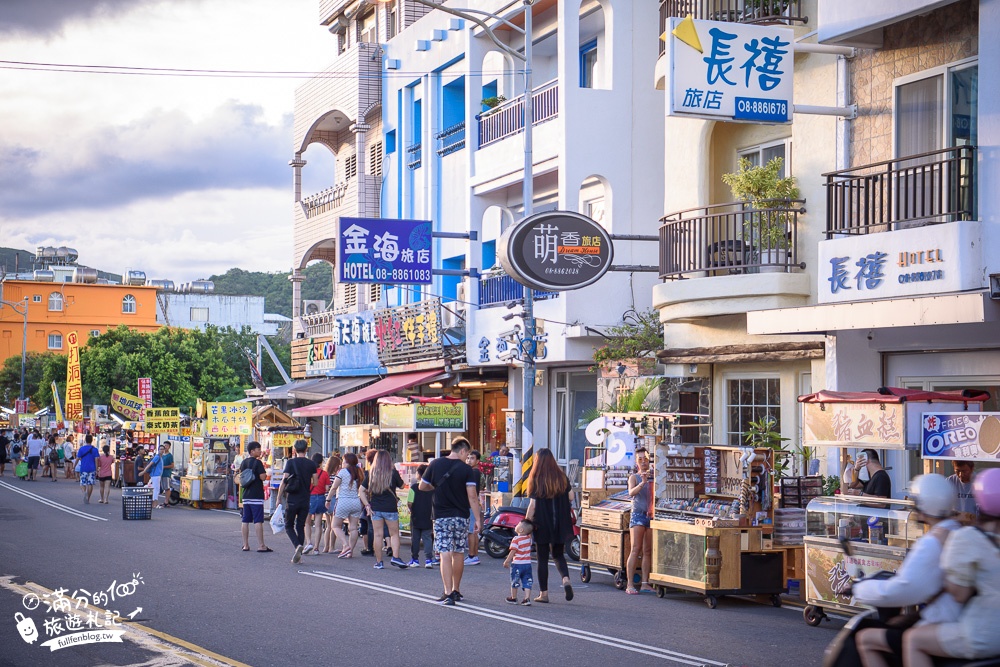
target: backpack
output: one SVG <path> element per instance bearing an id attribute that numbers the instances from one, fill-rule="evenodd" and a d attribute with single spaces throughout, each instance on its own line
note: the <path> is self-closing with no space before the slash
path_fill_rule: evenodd
<path id="1" fill-rule="evenodd" d="M 21 448 L 20 444 L 14 444 L 12 449 L 12 453 L 14 454 L 18 454 L 21 452 Z"/>

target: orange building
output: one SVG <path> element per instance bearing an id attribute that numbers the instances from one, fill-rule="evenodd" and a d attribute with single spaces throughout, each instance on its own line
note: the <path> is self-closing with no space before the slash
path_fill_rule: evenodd
<path id="1" fill-rule="evenodd" d="M 66 353 L 66 335 L 77 330 L 81 347 L 89 339 L 121 324 L 142 332 L 157 331 L 162 325 L 157 322 L 157 288 L 149 286 L 142 286 L 52 282 L 21 280 L 9 280 L 0 283 L 0 299 L 10 302 L 23 303 L 26 296 L 28 301 L 27 348 L 28 352 L 43 352 Z M 4 304 L 0 309 L 0 363 L 12 356 L 21 356 L 24 316 Z"/>

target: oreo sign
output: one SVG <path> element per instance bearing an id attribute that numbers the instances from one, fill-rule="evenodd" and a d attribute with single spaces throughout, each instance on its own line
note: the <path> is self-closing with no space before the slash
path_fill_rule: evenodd
<path id="1" fill-rule="evenodd" d="M 498 254 L 502 267 L 514 280 L 532 289 L 543 291 L 566 291 L 582 288 L 595 282 L 607 272 L 613 259 L 613 247 L 611 237 L 602 226 L 590 218 L 574 212 L 554 211 L 533 215 L 508 229 L 499 240 Z"/>
<path id="2" fill-rule="evenodd" d="M 963 412 L 961 413 L 922 413 L 922 458 L 927 459 L 958 460 L 1000 460 L 1000 413 Z"/>

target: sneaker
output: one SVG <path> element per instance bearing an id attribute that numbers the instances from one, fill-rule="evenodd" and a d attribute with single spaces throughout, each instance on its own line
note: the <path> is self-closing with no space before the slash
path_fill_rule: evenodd
<path id="1" fill-rule="evenodd" d="M 433 569 L 435 563 L 431 560 L 426 560 L 424 566 L 427 569 Z"/>
<path id="2" fill-rule="evenodd" d="M 398 558 L 392 557 L 390 561 L 391 565 L 398 567 L 401 569 L 405 569 L 409 566 L 405 562 Z"/>
<path id="3" fill-rule="evenodd" d="M 526 597 L 520 602 L 520 606 L 531 606 L 531 602 L 530 597 Z"/>
<path id="4" fill-rule="evenodd" d="M 448 605 L 453 605 L 454 601 L 452 595 L 453 594 L 444 594 L 434 601 L 439 604 Z"/>
<path id="5" fill-rule="evenodd" d="M 419 567 L 420 564 L 418 560 L 414 559 L 412 559 L 407 563 L 407 567 Z"/>
<path id="6" fill-rule="evenodd" d="M 383 570 L 384 566 L 382 561 L 378 561 L 374 564 L 373 569 L 379 570 Z"/>
<path id="7" fill-rule="evenodd" d="M 472 566 L 480 564 L 480 560 L 479 560 L 478 556 L 469 556 L 464 559 L 464 564 Z"/>
<path id="8" fill-rule="evenodd" d="M 300 562 L 303 551 L 303 545 L 297 545 L 294 554 L 291 561 L 294 565 Z"/>
<path id="9" fill-rule="evenodd" d="M 508 597 L 504 599 L 507 603 L 516 605 L 520 603 L 517 598 L 515 597 Z"/>
<path id="10" fill-rule="evenodd" d="M 374 550 L 364 549 L 360 552 L 361 555 L 366 556 L 370 556 L 374 555 Z"/>
<path id="11" fill-rule="evenodd" d="M 435 558 L 430 561 L 431 566 L 439 566 L 441 561 L 437 558 Z"/>
<path id="12" fill-rule="evenodd" d="M 452 593 L 452 596 L 456 602 L 460 602 L 464 600 L 464 596 L 460 593 L 461 592 L 457 590 Z"/>
<path id="13" fill-rule="evenodd" d="M 310 543 L 304 546 L 302 554 L 308 554 L 313 551 L 314 547 L 314 545 Z"/>

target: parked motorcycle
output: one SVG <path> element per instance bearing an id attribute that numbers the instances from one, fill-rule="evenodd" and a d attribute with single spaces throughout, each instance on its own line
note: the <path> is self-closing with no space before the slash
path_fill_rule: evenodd
<path id="1" fill-rule="evenodd" d="M 515 534 L 515 527 L 525 516 L 527 507 L 516 507 L 506 506 L 501 507 L 487 515 L 480 536 L 480 542 L 491 557 L 499 559 L 506 557 L 512 540 Z M 566 553 L 572 560 L 580 561 L 580 531 L 575 510 L 571 510 L 574 536 L 570 543 L 566 545 Z"/>

